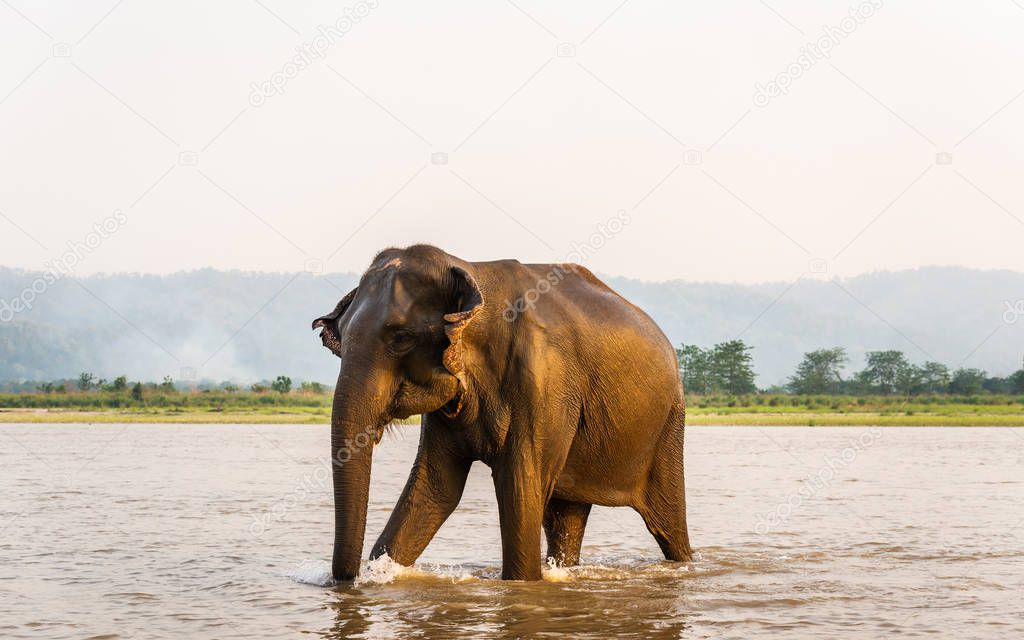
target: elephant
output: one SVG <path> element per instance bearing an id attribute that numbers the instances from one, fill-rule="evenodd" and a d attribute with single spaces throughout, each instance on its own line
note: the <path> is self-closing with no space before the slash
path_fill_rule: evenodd
<path id="1" fill-rule="evenodd" d="M 688 561 L 692 555 L 687 529 L 683 465 L 685 402 L 673 347 L 651 318 L 578 264 L 525 264 L 515 260 L 468 262 L 427 244 L 381 250 L 354 288 L 327 314 L 312 321 L 326 347 L 341 360 L 333 397 L 331 437 L 335 521 L 332 574 L 340 582 L 358 575 L 365 531 L 373 450 L 391 421 L 421 415 L 418 452 L 402 493 L 369 558 L 387 554 L 400 565 L 412 565 L 460 501 L 471 464 L 478 460 L 491 468 L 499 515 L 503 579 L 534 580 L 542 578 L 541 531 L 546 535 L 547 555 L 565 567 L 577 563 L 591 505 L 630 506 L 639 513 L 668 561 Z"/>

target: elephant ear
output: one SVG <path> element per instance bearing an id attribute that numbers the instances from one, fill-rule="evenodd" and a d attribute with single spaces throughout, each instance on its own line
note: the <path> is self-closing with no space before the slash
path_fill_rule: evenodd
<path id="1" fill-rule="evenodd" d="M 466 271 L 460 267 L 455 266 L 450 269 L 453 283 L 453 296 L 455 311 L 443 315 L 445 323 L 445 332 L 450 343 L 443 353 L 442 359 L 445 367 L 458 380 L 459 388 L 453 411 L 445 411 L 446 415 L 453 418 L 461 408 L 463 397 L 466 391 L 464 348 L 462 341 L 462 334 L 471 321 L 483 308 L 484 302 L 482 294 L 474 278 Z"/>
<path id="2" fill-rule="evenodd" d="M 355 296 L 358 289 L 353 289 L 341 299 L 332 312 L 318 318 L 312 322 L 312 329 L 323 328 L 320 336 L 324 346 L 337 356 L 341 357 L 341 346 L 340 336 L 338 335 L 336 322 L 345 312 Z"/>

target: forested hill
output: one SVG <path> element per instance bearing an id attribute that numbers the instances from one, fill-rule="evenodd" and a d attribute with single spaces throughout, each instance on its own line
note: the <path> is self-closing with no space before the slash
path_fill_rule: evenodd
<path id="1" fill-rule="evenodd" d="M 336 360 L 321 348 L 309 320 L 329 310 L 358 280 L 354 274 L 313 275 L 202 270 L 168 275 L 116 275 L 57 280 L 36 296 L 31 309 L 12 314 L 6 309 L 40 274 L 0 267 L 0 380 L 65 378 L 87 370 L 107 379 L 123 373 L 132 379 L 159 380 L 168 375 L 178 380 L 195 370 L 197 378 L 246 382 L 286 374 L 296 379 L 332 382 L 337 372 Z M 646 282 L 606 276 L 610 285 L 651 314 L 673 342 L 707 345 L 739 337 L 753 346 L 754 366 L 761 386 L 783 382 L 807 350 L 842 345 L 850 355 L 849 370 L 860 368 L 867 350 L 900 349 L 913 361 L 936 360 L 953 367 L 977 367 L 1002 376 L 1020 368 L 1024 347 L 1024 302 L 1024 273 L 935 267 L 909 271 L 877 273 L 838 281 L 812 280 L 754 285 L 684 282 Z"/>

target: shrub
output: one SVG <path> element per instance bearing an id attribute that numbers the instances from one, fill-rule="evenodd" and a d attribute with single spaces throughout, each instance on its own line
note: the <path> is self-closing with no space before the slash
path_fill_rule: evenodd
<path id="1" fill-rule="evenodd" d="M 292 381 L 290 377 L 282 375 L 276 378 L 271 384 L 271 388 L 275 391 L 281 394 L 286 394 L 290 392 L 292 385 Z"/>

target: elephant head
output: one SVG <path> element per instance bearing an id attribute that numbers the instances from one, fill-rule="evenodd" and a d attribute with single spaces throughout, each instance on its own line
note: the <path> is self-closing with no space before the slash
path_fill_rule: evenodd
<path id="1" fill-rule="evenodd" d="M 358 573 L 365 528 L 373 447 L 378 443 L 387 424 L 396 419 L 438 411 L 450 418 L 460 413 L 467 389 L 462 333 L 483 306 L 483 296 L 472 275 L 445 253 L 433 247 L 413 247 L 403 250 L 390 249 L 379 253 L 354 290 L 344 296 L 332 312 L 313 321 L 313 329 L 321 328 L 322 344 L 341 359 L 340 370 L 334 394 L 331 434 L 335 527 L 332 573 L 337 580 L 353 579 Z"/>

